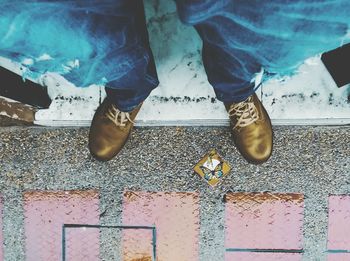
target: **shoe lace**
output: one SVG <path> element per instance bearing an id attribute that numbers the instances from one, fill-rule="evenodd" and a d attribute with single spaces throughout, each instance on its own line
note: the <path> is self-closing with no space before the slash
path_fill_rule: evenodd
<path id="1" fill-rule="evenodd" d="M 124 127 L 128 121 L 133 123 L 135 122 L 131 120 L 130 115 L 128 112 L 123 112 L 119 110 L 116 106 L 112 104 L 108 109 L 106 113 L 106 117 L 112 121 L 116 126 L 119 126 Z"/>
<path id="2" fill-rule="evenodd" d="M 237 103 L 233 103 L 230 107 L 228 112 L 231 118 L 232 117 L 233 117 L 237 119 L 237 121 L 233 129 L 242 128 L 240 127 L 245 127 L 255 122 L 259 119 L 258 111 L 253 101 L 253 97 L 251 96 L 244 101 Z"/>

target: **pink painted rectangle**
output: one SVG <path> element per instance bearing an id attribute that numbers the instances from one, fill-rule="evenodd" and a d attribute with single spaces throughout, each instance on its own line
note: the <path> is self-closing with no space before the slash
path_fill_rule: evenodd
<path id="1" fill-rule="evenodd" d="M 302 249 L 302 235 L 303 219 L 304 199 L 302 194 L 262 193 L 228 193 L 225 197 L 225 214 L 226 222 L 225 245 L 226 248 L 249 249 L 284 249 L 289 250 L 293 249 L 298 250 Z"/>
<path id="2" fill-rule="evenodd" d="M 194 261 L 199 259 L 198 253 L 199 233 L 199 194 L 190 192 L 137 192 L 127 191 L 124 193 L 123 208 L 123 225 L 151 226 L 156 225 L 157 247 L 157 260 L 162 261 Z M 152 253 L 151 234 L 147 231 L 123 230 L 123 256 L 125 261 L 140 260 L 152 260 L 148 253 Z"/>
<path id="3" fill-rule="evenodd" d="M 350 261 L 350 253 L 341 253 L 337 254 L 329 254 L 327 258 L 327 261 Z"/>
<path id="4" fill-rule="evenodd" d="M 4 260 L 3 249 L 4 244 L 3 237 L 3 231 L 2 233 L 3 229 L 3 199 L 1 195 L 0 196 L 0 260 Z"/>
<path id="5" fill-rule="evenodd" d="M 328 250 L 350 250 L 350 195 L 333 195 L 329 197 L 328 232 Z"/>
<path id="6" fill-rule="evenodd" d="M 66 191 L 50 192 L 38 191 L 28 192 L 24 194 L 25 229 L 26 261 L 33 261 L 62 260 L 62 228 L 63 224 L 99 224 L 99 195 L 97 191 L 89 191 Z M 89 260 L 94 261 L 99 260 L 99 231 L 96 229 L 80 229 L 68 229 L 66 237 L 66 260 L 73 261 Z"/>
<path id="7" fill-rule="evenodd" d="M 296 253 L 264 253 L 244 252 L 226 252 L 225 255 L 225 261 L 301 261 L 302 259 L 302 254 Z"/>

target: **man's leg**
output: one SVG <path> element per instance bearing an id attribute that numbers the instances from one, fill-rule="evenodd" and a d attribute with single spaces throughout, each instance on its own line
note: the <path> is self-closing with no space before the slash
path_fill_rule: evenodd
<path id="1" fill-rule="evenodd" d="M 97 110 L 93 119 L 89 136 L 89 148 L 92 155 L 96 158 L 103 161 L 110 160 L 121 150 L 128 138 L 133 126 L 133 122 L 140 108 L 142 103 L 148 96 L 153 89 L 157 87 L 158 81 L 156 70 L 152 53 L 149 45 L 143 4 L 142 0 L 120 0 L 116 2 L 120 5 L 118 13 L 121 16 L 109 17 L 115 21 L 110 24 L 106 19 L 104 26 L 110 26 L 117 23 L 119 31 L 114 32 L 115 36 L 115 41 L 122 43 L 122 47 L 115 51 L 115 54 L 119 56 L 118 62 L 115 66 L 116 70 L 120 69 L 124 73 L 116 72 L 117 77 L 111 79 L 106 85 L 107 98 L 105 100 Z M 113 27 L 109 29 L 113 32 Z"/>
<path id="2" fill-rule="evenodd" d="M 255 95 L 250 96 L 254 91 L 254 86 L 250 84 L 251 77 L 262 67 L 270 73 L 281 75 L 290 75 L 308 58 L 340 46 L 349 41 L 350 22 L 348 12 L 350 5 L 349 0 L 312 0 L 277 0 L 271 1 L 217 0 L 176 0 L 180 17 L 183 22 L 194 25 L 203 40 L 203 58 L 209 81 L 213 85 L 219 100 L 223 101 L 231 116 L 231 121 L 234 126 L 233 132 L 235 141 L 239 150 L 250 162 L 259 163 L 267 160 L 272 148 L 272 134 L 268 115 Z M 244 101 L 246 97 L 250 98 Z"/>
<path id="3" fill-rule="evenodd" d="M 143 53 L 139 53 L 137 57 L 125 57 L 125 60 L 120 60 L 120 63 L 128 64 L 131 70 L 117 78 L 110 81 L 106 84 L 106 89 L 107 97 L 111 99 L 121 111 L 127 112 L 130 111 L 145 100 L 153 89 L 157 87 L 159 83 L 153 56 L 149 43 L 145 17 L 143 1 L 141 0 L 132 1 L 124 0 L 117 0 L 120 2 L 124 2 L 125 9 L 124 14 L 129 23 L 125 26 L 130 29 L 121 32 L 122 36 L 115 40 L 123 41 L 126 39 L 131 38 L 124 47 L 124 52 L 129 53 L 136 49 L 141 49 Z M 128 30 L 128 35 L 124 32 Z M 117 17 L 112 19 L 119 19 Z"/>
<path id="4" fill-rule="evenodd" d="M 222 15 L 225 10 L 232 7 L 234 1 L 216 1 L 212 0 L 202 1 L 194 1 L 177 0 L 177 4 L 180 17 L 183 22 L 193 25 L 197 30 L 203 41 L 203 49 L 202 53 L 204 65 L 209 81 L 213 87 L 218 99 L 224 103 L 231 119 L 233 138 L 238 149 L 247 161 L 258 164 L 265 162 L 270 156 L 272 152 L 272 129 L 269 117 L 255 93 L 257 86 L 255 86 L 254 76 L 261 71 L 262 67 L 256 58 L 256 54 L 255 49 L 242 45 L 240 42 L 243 32 L 238 30 L 237 24 L 232 20 Z"/>

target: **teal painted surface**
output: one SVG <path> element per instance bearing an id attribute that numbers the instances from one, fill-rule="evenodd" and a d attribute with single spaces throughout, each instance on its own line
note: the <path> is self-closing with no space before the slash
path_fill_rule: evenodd
<path id="1" fill-rule="evenodd" d="M 115 80 L 130 71 L 133 63 L 142 61 L 144 53 L 143 48 L 133 45 L 132 38 L 127 37 L 131 32 L 128 26 L 128 13 L 120 12 L 123 1 L 104 0 L 100 1 L 85 0 L 67 1 L 21 1 L 0 0 L 0 55 L 21 63 L 29 69 L 25 75 L 35 78 L 46 72 L 57 72 L 63 75 L 77 86 L 85 86 L 95 83 L 103 83 Z M 248 53 L 253 53 L 265 68 L 274 73 L 284 74 L 291 73 L 305 58 L 336 47 L 348 41 L 349 25 L 348 11 L 350 7 L 349 1 L 345 0 L 332 1 L 328 0 L 304 0 L 294 1 L 282 0 L 270 2 L 266 1 L 253 1 L 225 0 L 234 6 L 224 12 L 220 9 L 215 11 L 220 13 L 224 19 L 236 21 L 237 39 L 232 44 Z M 130 59 L 135 62 L 128 63 Z M 181 14 L 186 14 L 185 9 Z"/>

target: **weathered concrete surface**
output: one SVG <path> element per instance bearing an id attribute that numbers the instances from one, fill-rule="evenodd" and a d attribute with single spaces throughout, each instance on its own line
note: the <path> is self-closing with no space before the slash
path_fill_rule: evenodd
<path id="1" fill-rule="evenodd" d="M 23 104 L 19 102 L 14 101 L 0 97 L 0 115 L 5 115 L 14 119 L 17 119 L 24 122 L 31 124 L 34 122 L 35 114 L 36 109 L 33 107 L 29 105 Z"/>
<path id="2" fill-rule="evenodd" d="M 120 224 L 122 193 L 125 189 L 134 190 L 163 191 L 199 191 L 201 203 L 200 261 L 224 260 L 224 209 L 223 196 L 228 191 L 248 191 L 297 192 L 305 194 L 304 232 L 304 260 L 325 260 L 327 228 L 328 194 L 350 194 L 350 129 L 347 125 L 338 127 L 275 127 L 275 144 L 273 156 L 268 162 L 260 166 L 247 164 L 236 150 L 231 140 L 228 128 L 136 128 L 122 152 L 112 161 L 105 163 L 98 162 L 90 157 L 87 147 L 88 129 L 62 129 L 31 127 L 0 127 L 0 187 L 5 201 L 4 218 L 5 260 L 24 260 L 23 202 L 22 193 L 27 190 L 62 190 L 98 188 L 101 192 L 101 224 Z M 232 165 L 232 171 L 222 184 L 213 189 L 195 175 L 192 169 L 199 159 L 213 147 Z M 107 232 L 102 247 L 102 255 L 111 261 L 117 254 L 109 242 Z"/>
<path id="3" fill-rule="evenodd" d="M 32 123 L 21 120 L 11 118 L 7 116 L 0 115 L 0 127 L 17 126 L 29 126 L 34 124 Z"/>

